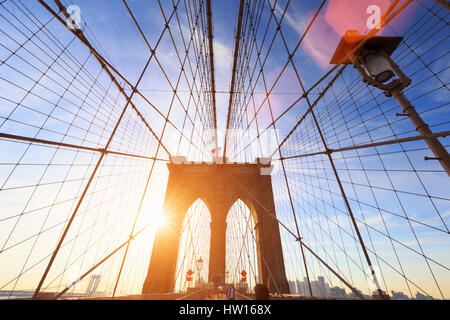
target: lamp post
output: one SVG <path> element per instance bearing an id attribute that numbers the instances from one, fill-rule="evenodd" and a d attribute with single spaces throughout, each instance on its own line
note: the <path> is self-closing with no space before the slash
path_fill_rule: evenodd
<path id="1" fill-rule="evenodd" d="M 390 56 L 395 50 L 403 38 L 401 37 L 374 37 L 367 39 L 363 36 L 359 35 L 357 31 L 349 30 L 342 38 L 330 63 L 333 64 L 352 64 L 362 77 L 362 81 L 382 90 L 387 97 L 394 97 L 402 109 L 402 113 L 396 116 L 407 116 L 414 126 L 416 130 L 422 137 L 435 157 L 425 157 L 424 160 L 438 160 L 446 173 L 450 176 L 450 157 L 448 152 L 433 133 L 402 92 L 403 89 L 410 85 L 411 81 L 394 62 Z"/>
<path id="2" fill-rule="evenodd" d="M 198 287 L 200 290 L 200 274 L 202 269 L 203 263 L 204 262 L 202 258 L 200 257 L 196 262 L 196 266 L 198 273 Z"/>

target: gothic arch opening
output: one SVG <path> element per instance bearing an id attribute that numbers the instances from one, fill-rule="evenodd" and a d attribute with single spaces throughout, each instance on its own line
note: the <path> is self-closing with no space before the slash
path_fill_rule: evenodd
<path id="1" fill-rule="evenodd" d="M 238 288 L 245 292 L 252 292 L 259 279 L 258 268 L 258 261 L 255 228 L 256 224 L 250 209 L 240 198 L 231 207 L 227 215 L 226 246 L 226 283 L 232 283 Z"/>
<path id="2" fill-rule="evenodd" d="M 189 208 L 186 213 L 182 222 L 175 276 L 175 281 L 174 292 L 185 292 L 190 288 L 202 286 L 208 281 L 208 275 L 210 251 L 210 247 L 211 229 L 210 230 L 211 216 L 208 208 L 203 200 L 197 199 Z M 193 273 L 189 278 L 187 274 L 190 269 Z M 204 262 L 200 264 L 198 262 L 200 259 Z"/>

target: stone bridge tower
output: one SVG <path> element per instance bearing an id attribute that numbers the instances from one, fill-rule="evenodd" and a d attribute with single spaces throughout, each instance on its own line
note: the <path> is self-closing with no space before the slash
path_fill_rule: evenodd
<path id="1" fill-rule="evenodd" d="M 223 159 L 218 157 L 214 163 L 187 163 L 184 157 L 175 157 L 168 165 L 169 175 L 164 204 L 164 212 L 171 226 L 158 231 L 156 235 L 147 277 L 143 287 L 143 294 L 172 292 L 174 290 L 176 266 L 183 219 L 190 206 L 198 199 L 202 199 L 207 206 L 211 215 L 211 235 L 209 269 L 209 282 L 225 283 L 226 235 L 226 218 L 231 207 L 239 198 L 248 206 L 255 222 L 255 234 L 256 240 L 259 281 L 268 286 L 270 290 L 274 292 L 279 290 L 283 293 L 289 293 L 289 286 L 286 278 L 279 227 L 275 217 L 275 209 L 270 172 L 272 168 L 268 159 L 257 159 L 257 163 L 229 163 L 223 164 Z"/>

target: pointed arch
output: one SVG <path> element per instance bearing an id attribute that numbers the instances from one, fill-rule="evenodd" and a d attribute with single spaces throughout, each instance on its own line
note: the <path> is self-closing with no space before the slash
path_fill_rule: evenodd
<path id="1" fill-rule="evenodd" d="M 228 206 L 227 215 L 230 213 L 232 208 L 237 204 L 242 204 L 246 206 L 249 210 L 255 223 L 256 224 L 257 224 L 259 219 L 255 205 L 253 202 L 253 200 L 244 193 L 243 192 L 239 192 L 233 197 L 231 201 L 228 202 Z"/>
<path id="2" fill-rule="evenodd" d="M 231 206 L 228 212 L 227 217 L 226 246 L 226 265 L 227 277 L 226 281 L 229 283 L 234 283 L 235 287 L 239 287 L 249 292 L 253 291 L 254 286 L 259 282 L 258 252 L 255 229 L 256 223 L 253 212 L 242 199 L 238 198 Z M 245 282 L 243 282 L 241 272 L 246 271 Z"/>
<path id="3" fill-rule="evenodd" d="M 194 287 L 201 283 L 207 282 L 208 276 L 208 272 L 211 231 L 210 227 L 211 219 L 210 209 L 202 198 L 198 198 L 190 205 L 185 214 L 181 226 L 181 234 L 179 242 L 179 246 L 175 276 L 175 292 L 184 292 L 190 287 Z M 190 268 L 193 272 L 192 281 L 187 281 L 186 275 Z M 201 270 L 197 270 L 197 266 L 196 261 L 201 258 L 203 262 Z"/>

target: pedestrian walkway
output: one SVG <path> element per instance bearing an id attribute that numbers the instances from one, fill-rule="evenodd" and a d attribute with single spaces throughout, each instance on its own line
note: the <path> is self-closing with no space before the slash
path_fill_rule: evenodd
<path id="1" fill-rule="evenodd" d="M 217 294 L 218 293 L 213 293 L 211 297 L 206 296 L 205 299 L 206 300 L 226 300 L 226 298 L 225 294 L 221 293 Z"/>

